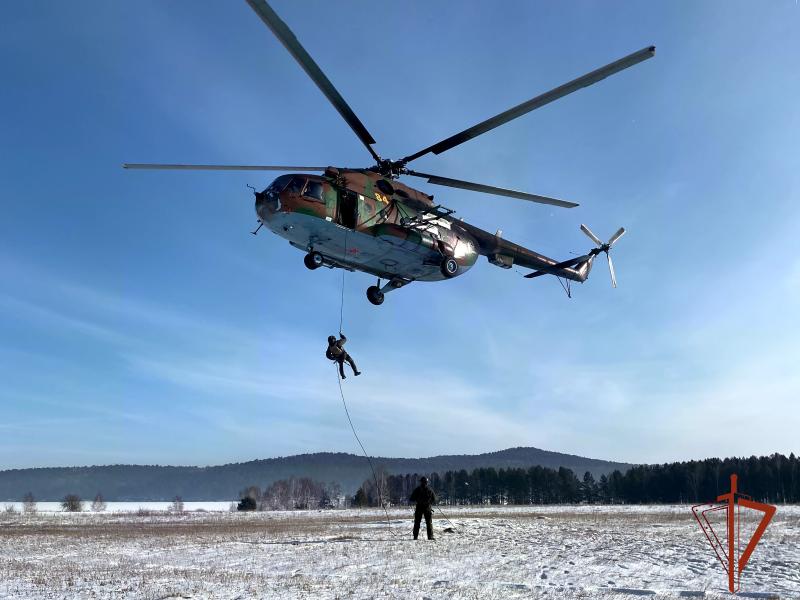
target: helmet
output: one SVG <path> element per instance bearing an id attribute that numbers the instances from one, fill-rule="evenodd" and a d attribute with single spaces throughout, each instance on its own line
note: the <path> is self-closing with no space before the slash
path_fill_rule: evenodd
<path id="1" fill-rule="evenodd" d="M 428 481 L 427 477 L 423 476 L 424 477 L 421 477 L 420 481 L 423 486 L 426 485 L 427 485 Z"/>
<path id="2" fill-rule="evenodd" d="M 331 344 L 335 343 L 336 339 L 336 337 L 331 335 L 332 336 L 328 336 L 328 343 Z"/>

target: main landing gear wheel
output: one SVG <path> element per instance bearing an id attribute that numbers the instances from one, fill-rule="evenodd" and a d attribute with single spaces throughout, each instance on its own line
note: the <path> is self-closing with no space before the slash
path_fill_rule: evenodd
<path id="1" fill-rule="evenodd" d="M 376 286 L 370 286 L 367 290 L 366 294 L 369 301 L 374 305 L 381 305 L 384 300 L 384 293 Z"/>
<path id="2" fill-rule="evenodd" d="M 458 264 L 456 260 L 451 257 L 447 257 L 442 261 L 441 266 L 441 270 L 444 276 L 449 278 L 453 277 L 457 274 L 458 270 Z"/>
<path id="3" fill-rule="evenodd" d="M 321 254 L 317 252 L 311 252 L 304 257 L 304 263 L 307 268 L 311 270 L 315 270 L 323 265 L 323 258 Z"/>

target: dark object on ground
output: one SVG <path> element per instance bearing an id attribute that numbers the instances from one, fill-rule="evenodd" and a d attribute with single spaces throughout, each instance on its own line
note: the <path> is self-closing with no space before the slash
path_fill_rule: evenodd
<path id="1" fill-rule="evenodd" d="M 240 500 L 237 506 L 237 511 L 255 511 L 257 507 L 255 499 L 249 496 L 246 496 Z"/>

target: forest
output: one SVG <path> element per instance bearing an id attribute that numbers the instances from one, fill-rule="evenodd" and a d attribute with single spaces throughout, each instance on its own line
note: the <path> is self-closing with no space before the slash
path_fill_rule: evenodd
<path id="1" fill-rule="evenodd" d="M 711 459 L 655 465 L 636 465 L 624 473 L 617 470 L 596 480 L 589 471 L 579 477 L 568 468 L 553 469 L 537 466 L 526 468 L 478 468 L 469 472 L 465 470 L 397 475 L 379 471 L 374 478 L 365 481 L 352 497 L 352 504 L 359 506 L 378 506 L 381 499 L 393 505 L 408 504 L 408 498 L 422 475 L 427 475 L 441 505 L 477 505 L 586 503 L 613 504 L 697 503 L 711 501 L 729 490 L 730 474 L 738 474 L 740 491 L 758 501 L 773 503 L 800 503 L 800 460 L 793 453 L 788 457 L 777 453 L 769 456 L 742 458 Z"/>

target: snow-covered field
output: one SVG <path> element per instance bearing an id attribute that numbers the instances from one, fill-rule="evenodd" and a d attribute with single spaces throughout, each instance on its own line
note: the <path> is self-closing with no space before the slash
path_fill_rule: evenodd
<path id="1" fill-rule="evenodd" d="M 228 503 L 216 503 L 218 510 L 204 502 L 203 511 L 178 515 L 136 512 L 0 514 L 0 598 L 403 598 L 615 598 L 727 598 L 725 575 L 687 507 L 501 507 L 444 509 L 454 528 L 452 533 L 443 530 L 451 525 L 439 514 L 435 515 L 436 541 L 411 541 L 410 509 L 391 509 L 389 527 L 381 510 L 341 510 L 239 514 L 227 512 Z M 800 598 L 800 506 L 781 507 L 743 574 L 744 597 Z M 151 504 L 133 503 L 131 510 L 156 508 Z"/>
<path id="2" fill-rule="evenodd" d="M 171 501 L 139 502 L 107 502 L 104 512 L 109 513 L 127 513 L 140 511 L 169 511 L 173 504 Z M 231 501 L 204 501 L 202 502 L 184 502 L 184 510 L 188 512 L 202 511 L 213 512 L 227 512 L 231 510 Z M 36 509 L 38 513 L 63 513 L 61 502 L 36 502 Z M 24 506 L 23 502 L 5 502 L 0 504 L 0 510 L 10 507 L 19 512 L 23 512 Z M 83 511 L 90 511 L 92 503 L 91 499 L 82 501 Z"/>

